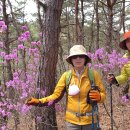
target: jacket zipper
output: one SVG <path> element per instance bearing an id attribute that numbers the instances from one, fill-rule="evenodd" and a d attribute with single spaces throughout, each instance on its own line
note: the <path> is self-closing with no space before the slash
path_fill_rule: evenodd
<path id="1" fill-rule="evenodd" d="M 78 102 L 78 112 L 80 115 L 80 93 L 79 91 Z M 79 81 L 78 86 L 80 90 L 80 78 L 81 76 L 79 74 L 78 79 Z M 81 122 L 81 118 L 79 116 L 79 126 Z"/>

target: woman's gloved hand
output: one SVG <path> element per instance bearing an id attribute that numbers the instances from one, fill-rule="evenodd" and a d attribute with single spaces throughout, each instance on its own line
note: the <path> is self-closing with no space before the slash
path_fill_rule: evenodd
<path id="1" fill-rule="evenodd" d="M 101 96 L 99 91 L 97 90 L 90 90 L 89 97 L 92 101 L 97 101 L 98 103 L 101 99 Z"/>
<path id="2" fill-rule="evenodd" d="M 112 84 L 116 84 L 118 87 L 119 85 L 114 75 L 115 74 L 109 73 L 107 76 L 107 82 Z"/>
<path id="3" fill-rule="evenodd" d="M 40 102 L 39 99 L 37 99 L 32 97 L 28 99 L 27 99 L 25 103 L 27 104 L 25 105 L 27 105 L 30 106 L 28 105 L 38 106 Z"/>

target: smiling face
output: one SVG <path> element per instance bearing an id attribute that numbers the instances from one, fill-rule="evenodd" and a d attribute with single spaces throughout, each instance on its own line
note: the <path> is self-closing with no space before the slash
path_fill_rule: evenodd
<path id="1" fill-rule="evenodd" d="M 130 51 L 130 38 L 129 38 L 124 42 L 126 42 L 126 46 L 129 51 Z"/>
<path id="2" fill-rule="evenodd" d="M 77 56 L 72 56 L 71 59 L 73 65 L 76 70 L 82 70 L 83 69 L 85 65 L 86 59 L 85 55 L 75 55 Z"/>

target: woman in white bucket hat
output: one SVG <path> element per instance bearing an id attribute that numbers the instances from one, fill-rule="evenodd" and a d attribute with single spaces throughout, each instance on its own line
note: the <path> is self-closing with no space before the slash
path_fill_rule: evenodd
<path id="1" fill-rule="evenodd" d="M 93 70 L 94 75 L 95 85 L 99 87 L 97 88 L 101 91 L 100 92 L 96 90 L 91 90 L 90 92 L 91 86 L 91 85 L 88 74 L 89 67 L 88 69 L 87 63 L 91 62 L 91 59 L 87 56 L 86 51 L 86 49 L 81 45 L 75 45 L 70 49 L 70 53 L 69 55 L 66 59 L 67 62 L 72 65 L 71 74 L 71 79 L 70 79 L 67 92 L 68 92 L 67 97 L 66 108 L 66 112 L 65 116 L 66 126 L 67 130 L 91 130 L 92 128 L 92 115 L 91 110 L 92 112 L 92 105 L 87 102 L 88 94 L 89 93 L 89 98 L 93 101 L 100 102 L 104 102 L 104 101 L 106 97 L 106 92 L 100 76 L 96 70 Z M 59 80 L 52 95 L 40 99 L 32 98 L 28 99 L 26 102 L 27 105 L 32 105 L 36 106 L 40 104 L 44 104 L 49 102 L 51 101 L 55 102 L 62 94 L 64 90 L 66 87 L 66 80 L 68 71 L 65 71 Z M 96 125 L 94 125 L 94 130 L 98 130 Z M 96 115 L 93 117 L 96 118 Z M 95 124 L 96 124 L 96 120 L 95 119 Z"/>
<path id="2" fill-rule="evenodd" d="M 85 66 L 88 62 L 92 61 L 91 60 L 87 55 L 86 49 L 81 45 L 74 45 L 70 50 L 70 54 L 69 55 L 66 59 L 67 62 L 71 64 L 72 64 L 71 60 L 72 56 L 73 58 L 77 56 L 81 56 L 82 58 L 82 56 L 87 59 L 86 60 L 87 63 L 85 63 Z"/>

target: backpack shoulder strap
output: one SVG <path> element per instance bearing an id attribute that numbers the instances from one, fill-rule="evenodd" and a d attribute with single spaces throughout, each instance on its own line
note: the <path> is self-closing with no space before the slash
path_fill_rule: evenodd
<path id="1" fill-rule="evenodd" d="M 95 85 L 94 73 L 92 69 L 88 68 L 88 76 L 92 87 L 93 86 Z"/>
<path id="2" fill-rule="evenodd" d="M 72 77 L 72 71 L 70 70 L 69 69 L 66 73 L 66 90 L 67 92 L 70 82 L 70 81 Z"/>
<path id="3" fill-rule="evenodd" d="M 92 69 L 88 68 L 88 76 L 92 87 L 92 85 L 95 85 L 94 72 Z M 67 91 L 69 86 L 70 82 L 70 81 L 72 77 L 72 71 L 70 70 L 69 69 L 66 73 L 66 89 Z"/>

